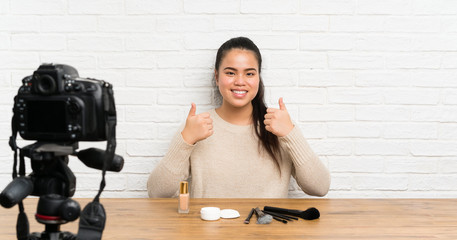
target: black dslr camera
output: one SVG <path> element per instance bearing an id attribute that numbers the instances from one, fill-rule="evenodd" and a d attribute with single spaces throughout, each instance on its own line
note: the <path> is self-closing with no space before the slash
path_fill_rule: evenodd
<path id="1" fill-rule="evenodd" d="M 12 135 L 9 143 L 14 152 L 13 181 L 0 193 L 0 204 L 6 208 L 11 208 L 18 203 L 20 211 L 17 224 L 17 239 L 101 239 L 106 217 L 103 206 L 99 202 L 99 197 L 105 185 L 105 171 L 121 171 L 124 161 L 121 156 L 114 154 L 116 143 L 115 137 L 116 113 L 112 85 L 105 81 L 88 78 L 80 78 L 76 69 L 70 66 L 62 64 L 42 64 L 32 75 L 24 78 L 14 101 L 12 125 Z M 86 166 L 102 170 L 102 179 L 99 191 L 93 202 L 89 203 L 82 212 L 78 203 L 70 198 L 74 195 L 76 184 L 76 178 L 68 166 L 69 155 L 77 156 Z M 28 221 L 21 201 L 29 195 L 40 196 L 35 217 L 37 221 L 46 225 L 45 232 L 29 234 Z M 78 141 L 107 141 L 106 151 L 94 148 L 78 151 Z M 77 219 L 81 215 L 79 230 L 77 235 L 60 231 L 60 225 Z M 24 139 L 38 141 L 33 144 L 20 148 L 16 144 L 17 132 Z M 26 176 L 24 156 L 31 159 L 32 172 Z M 16 168 L 18 150 L 20 154 L 19 172 Z"/>
<path id="2" fill-rule="evenodd" d="M 107 91 L 109 87 L 108 83 L 99 80 L 86 78 L 79 78 L 78 73 L 73 67 L 67 65 L 57 64 L 43 64 L 34 72 L 32 76 L 25 77 L 17 95 L 15 99 L 14 112 L 19 114 L 16 123 L 21 137 L 28 140 L 51 141 L 93 141 L 106 140 L 106 117 L 103 108 L 103 104 L 110 104 Z"/>

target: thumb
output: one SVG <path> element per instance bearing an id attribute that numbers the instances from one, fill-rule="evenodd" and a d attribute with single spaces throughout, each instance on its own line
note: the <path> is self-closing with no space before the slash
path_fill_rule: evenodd
<path id="1" fill-rule="evenodd" d="M 196 112 L 196 105 L 197 104 L 193 103 L 191 104 L 191 108 L 189 112 L 188 116 L 195 116 Z"/>
<path id="2" fill-rule="evenodd" d="M 282 96 L 280 99 L 279 97 L 279 104 L 280 110 L 287 110 L 287 109 L 283 101 L 283 100 Z"/>

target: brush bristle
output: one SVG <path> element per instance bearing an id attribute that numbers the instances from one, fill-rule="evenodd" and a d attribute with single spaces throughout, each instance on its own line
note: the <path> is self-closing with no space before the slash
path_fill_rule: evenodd
<path id="1" fill-rule="evenodd" d="M 257 224 L 268 224 L 272 222 L 273 217 L 270 215 L 266 214 L 263 216 L 258 218 L 257 220 Z"/>
<path id="2" fill-rule="evenodd" d="M 303 219 L 310 220 L 316 219 L 320 217 L 320 212 L 315 208 L 314 207 L 307 209 L 308 210 L 302 212 L 301 216 Z"/>

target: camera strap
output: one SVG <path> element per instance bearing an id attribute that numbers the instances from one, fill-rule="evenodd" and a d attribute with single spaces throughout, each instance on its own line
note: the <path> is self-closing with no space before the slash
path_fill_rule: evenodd
<path id="1" fill-rule="evenodd" d="M 104 229 L 106 220 L 106 213 L 103 206 L 100 202 L 99 198 L 106 184 L 105 179 L 106 170 L 111 164 L 115 153 L 116 145 L 116 136 L 115 132 L 116 126 L 116 113 L 112 85 L 106 82 L 103 85 L 103 94 L 104 98 L 103 100 L 105 115 L 105 131 L 107 142 L 107 146 L 105 152 L 105 158 L 103 162 L 102 177 L 99 190 L 93 201 L 88 204 L 81 212 L 77 239 L 86 240 L 100 240 Z"/>
<path id="2" fill-rule="evenodd" d="M 9 140 L 9 144 L 14 153 L 13 171 L 12 176 L 14 180 L 18 176 L 17 167 L 17 155 L 19 149 L 20 155 L 19 172 L 19 176 L 25 176 L 25 162 L 24 155 L 21 149 L 17 147 L 16 141 L 18 129 L 17 130 L 16 119 L 17 117 L 16 112 L 13 112 L 12 123 L 12 135 Z M 18 202 L 19 212 L 16 227 L 16 234 L 18 240 L 27 240 L 29 235 L 29 222 L 26 214 L 24 209 L 23 202 Z"/>
<path id="3" fill-rule="evenodd" d="M 103 90 L 104 94 L 103 93 L 104 99 L 105 123 L 106 123 L 105 127 L 105 131 L 107 142 L 107 146 L 105 151 L 106 153 L 105 155 L 106 157 L 103 164 L 102 175 L 102 182 L 101 180 L 99 191 L 94 200 L 98 202 L 101 194 L 106 184 L 105 179 L 106 170 L 112 163 L 114 157 L 116 146 L 116 113 L 112 85 L 106 82 L 105 81 Z"/>
<path id="4" fill-rule="evenodd" d="M 14 153 L 13 174 L 12 172 L 12 175 L 13 179 L 17 177 L 17 153 L 19 148 L 17 146 L 16 140 L 18 131 L 16 123 L 16 112 L 13 111 L 12 121 L 11 126 L 12 132 L 12 136 L 10 136 L 9 142 L 9 146 L 10 146 Z"/>

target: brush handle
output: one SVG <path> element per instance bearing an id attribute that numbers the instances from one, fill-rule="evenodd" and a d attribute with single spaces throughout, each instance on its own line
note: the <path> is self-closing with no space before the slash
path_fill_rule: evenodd
<path id="1" fill-rule="evenodd" d="M 288 221 L 280 218 L 278 217 L 273 216 L 271 217 L 275 220 L 283 223 L 286 224 L 288 223 Z"/>
<path id="2" fill-rule="evenodd" d="M 302 211 L 298 210 L 294 210 L 281 208 L 266 206 L 264 207 L 264 211 L 272 212 L 281 214 L 285 214 L 295 216 L 301 217 Z"/>
<path id="3" fill-rule="evenodd" d="M 255 210 L 257 217 L 259 217 L 259 218 L 265 215 L 265 213 L 264 213 L 259 209 L 261 208 L 256 207 Z"/>
<path id="4" fill-rule="evenodd" d="M 300 219 L 289 215 L 287 215 L 281 214 L 267 211 L 263 210 L 264 213 L 267 214 L 277 217 L 287 220 L 291 221 L 292 220 L 298 220 Z"/>
<path id="5" fill-rule="evenodd" d="M 319 211 L 315 208 L 308 208 L 308 209 L 304 211 L 288 209 L 273 207 L 265 206 L 264 209 L 264 211 L 268 211 L 277 213 L 290 215 L 295 216 L 302 218 L 306 220 L 312 220 L 316 219 L 320 217 L 320 215 Z"/>
<path id="6" fill-rule="evenodd" d="M 253 208 L 252 208 L 248 216 L 245 220 L 244 222 L 245 224 L 249 224 L 250 222 L 250 220 L 254 213 L 255 209 Z"/>

